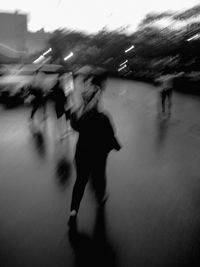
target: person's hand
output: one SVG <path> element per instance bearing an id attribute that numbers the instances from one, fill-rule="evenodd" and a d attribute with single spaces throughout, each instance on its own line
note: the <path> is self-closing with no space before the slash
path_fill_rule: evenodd
<path id="1" fill-rule="evenodd" d="M 184 72 L 180 72 L 179 74 L 178 72 L 178 77 L 180 77 L 184 75 Z"/>

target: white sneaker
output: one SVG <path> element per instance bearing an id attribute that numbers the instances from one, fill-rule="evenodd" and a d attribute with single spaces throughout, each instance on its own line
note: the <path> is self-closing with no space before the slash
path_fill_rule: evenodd
<path id="1" fill-rule="evenodd" d="M 76 210 L 72 210 L 70 213 L 70 216 L 76 216 L 77 214 Z"/>
<path id="2" fill-rule="evenodd" d="M 68 219 L 68 224 L 70 228 L 75 227 L 76 227 L 76 222 L 77 214 L 76 210 L 72 210 L 70 213 L 69 220 Z"/>

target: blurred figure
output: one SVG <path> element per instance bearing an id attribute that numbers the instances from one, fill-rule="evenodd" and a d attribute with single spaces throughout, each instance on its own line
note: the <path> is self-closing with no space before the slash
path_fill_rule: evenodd
<path id="1" fill-rule="evenodd" d="M 106 188 L 106 165 L 109 152 L 113 149 L 120 150 L 121 146 L 115 136 L 114 128 L 108 115 L 100 110 L 99 107 L 100 98 L 105 87 L 107 78 L 105 74 L 100 74 L 102 75 L 88 76 L 84 81 L 84 86 L 81 90 L 82 104 L 73 111 L 70 118 L 72 128 L 80 134 L 77 142 L 75 155 L 76 173 L 77 176 L 72 195 L 71 208 L 70 217 L 68 223 L 71 228 L 76 223 L 76 219 L 80 203 L 84 193 L 85 187 L 88 181 L 89 177 L 91 177 L 92 184 L 94 188 L 95 194 L 99 205 L 104 204 L 107 199 Z"/>
<path id="2" fill-rule="evenodd" d="M 65 141 L 61 142 L 57 142 L 55 148 L 55 175 L 56 181 L 57 181 L 60 188 L 61 189 L 63 190 L 68 184 L 70 180 L 72 172 L 72 168 L 71 153 L 71 149 L 69 141 L 71 140 L 67 139 Z"/>
<path id="3" fill-rule="evenodd" d="M 43 133 L 40 129 L 39 131 L 37 130 L 38 131 L 33 131 L 32 134 L 33 134 L 33 138 L 34 146 L 35 150 L 40 157 L 41 159 L 45 159 L 46 153 L 46 147 L 45 136 L 44 131 Z"/>
<path id="4" fill-rule="evenodd" d="M 161 86 L 159 94 L 160 96 L 160 100 L 162 112 L 162 114 L 166 114 L 166 110 L 169 117 L 171 114 L 172 100 L 173 88 L 174 82 L 174 78 L 182 76 L 183 73 L 182 72 L 178 74 L 167 74 L 161 75 L 158 79 L 157 77 L 156 81 L 161 82 Z"/>
<path id="5" fill-rule="evenodd" d="M 63 84 L 62 74 L 59 74 L 57 79 L 56 83 L 51 90 L 50 95 L 50 97 L 53 101 L 56 115 L 57 119 L 56 125 L 57 131 L 58 139 L 61 139 L 66 136 L 65 135 L 63 132 L 63 121 L 62 119 L 64 114 L 66 119 L 65 124 L 69 121 L 70 116 L 70 111 L 68 107 L 69 97 L 65 95 Z"/>
<path id="6" fill-rule="evenodd" d="M 46 111 L 45 96 L 44 91 L 42 86 L 43 76 L 44 74 L 38 71 L 36 71 L 35 75 L 29 89 L 28 96 L 31 96 L 32 100 L 31 99 L 32 108 L 30 116 L 30 120 L 33 125 L 34 125 L 34 118 L 36 113 L 38 109 L 41 109 L 43 113 L 43 121 L 45 121 L 46 117 Z"/>

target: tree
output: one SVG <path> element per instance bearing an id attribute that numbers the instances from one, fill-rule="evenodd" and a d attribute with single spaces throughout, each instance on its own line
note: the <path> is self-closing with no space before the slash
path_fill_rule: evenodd
<path id="1" fill-rule="evenodd" d="M 75 47 L 81 44 L 87 43 L 89 37 L 83 33 L 77 31 L 63 30 L 56 30 L 52 35 L 49 40 L 49 44 L 52 49 L 52 54 L 53 60 L 55 60 L 59 59 L 59 61 L 63 63 L 63 58 L 73 50 L 74 48 Z"/>
<path id="2" fill-rule="evenodd" d="M 188 9 L 185 11 L 179 13 L 173 16 L 173 19 L 176 20 L 186 20 L 196 17 L 200 15 L 200 5 L 197 5 L 193 7 L 189 9 Z"/>
<path id="3" fill-rule="evenodd" d="M 53 51 L 53 60 L 57 60 L 64 65 L 71 67 L 75 66 L 92 65 L 107 68 L 109 71 L 114 72 L 118 69 L 120 64 L 127 59 L 129 60 L 129 67 L 132 69 L 138 68 L 139 69 L 143 68 L 151 70 L 156 70 L 160 69 L 162 64 L 171 68 L 176 68 L 182 64 L 188 64 L 188 62 L 198 62 L 200 57 L 199 46 L 199 41 L 191 42 L 187 42 L 188 38 L 195 34 L 200 33 L 200 23 L 188 21 L 188 19 L 196 17 L 200 14 L 200 4 L 183 12 L 176 13 L 174 12 L 169 12 L 153 13 L 147 14 L 140 24 L 136 32 L 128 36 L 125 31 L 125 29 L 117 29 L 114 31 L 109 31 L 105 28 L 104 28 L 96 34 L 88 35 L 84 33 L 76 31 L 72 31 L 68 29 L 58 30 L 53 33 L 50 39 L 49 44 Z M 159 29 L 157 22 L 169 18 L 169 26 L 161 27 Z M 185 20 L 185 26 L 176 29 L 176 21 Z M 64 63 L 63 58 L 72 51 L 74 55 L 70 60 Z M 125 53 L 125 49 L 129 47 L 134 44 L 134 49 L 127 53 Z M 170 60 L 176 58 L 180 59 L 178 60 Z M 160 64 L 155 64 L 157 60 Z"/>
<path id="4" fill-rule="evenodd" d="M 147 26 L 148 26 L 153 23 L 162 19 L 167 18 L 172 18 L 174 14 L 173 12 L 163 12 L 161 13 L 150 13 L 146 15 L 146 16 L 139 25 L 139 29 L 140 28 Z"/>

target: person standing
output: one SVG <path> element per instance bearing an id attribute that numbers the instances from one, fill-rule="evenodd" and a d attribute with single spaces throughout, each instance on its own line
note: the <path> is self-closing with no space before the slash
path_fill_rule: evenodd
<path id="1" fill-rule="evenodd" d="M 76 176 L 76 180 L 73 188 L 70 213 L 68 224 L 70 227 L 76 224 L 76 220 L 79 209 L 80 203 L 82 199 L 86 185 L 90 176 L 95 193 L 99 205 L 104 204 L 107 199 L 106 188 L 106 165 L 109 152 L 114 149 L 118 151 L 121 147 L 116 137 L 114 128 L 109 115 L 105 112 L 100 110 L 100 100 L 102 93 L 105 88 L 107 78 L 105 74 L 89 76 L 84 80 L 84 86 L 81 93 L 82 103 L 77 109 L 71 112 L 70 122 L 73 129 L 79 133 L 78 141 L 77 141 L 75 154 Z"/>
<path id="2" fill-rule="evenodd" d="M 169 116 L 171 115 L 172 99 L 174 83 L 174 79 L 177 77 L 183 76 L 181 75 L 183 74 L 182 72 L 178 74 L 169 74 L 161 75 L 159 78 L 155 79 L 160 82 L 161 82 L 161 88 L 159 94 L 160 94 L 160 98 L 162 113 L 165 114 L 166 114 L 166 110 Z"/>
<path id="3" fill-rule="evenodd" d="M 43 116 L 43 120 L 45 120 L 46 116 L 46 112 L 45 97 L 42 83 L 43 79 L 44 78 L 42 73 L 41 72 L 37 70 L 35 73 L 35 75 L 29 89 L 28 96 L 31 96 L 32 98 L 31 105 L 32 103 L 32 109 L 30 115 L 30 120 L 33 125 L 36 112 L 40 109 L 42 110 Z"/>
<path id="4" fill-rule="evenodd" d="M 53 101 L 56 115 L 57 119 L 57 122 L 56 122 L 58 134 L 61 140 L 63 138 L 64 134 L 62 136 L 63 129 L 63 125 L 62 121 L 63 115 L 65 115 L 66 123 L 69 119 L 69 111 L 66 107 L 68 106 L 69 99 L 70 98 L 66 96 L 64 91 L 63 84 L 62 74 L 59 74 L 57 80 L 50 93 L 49 96 Z"/>

